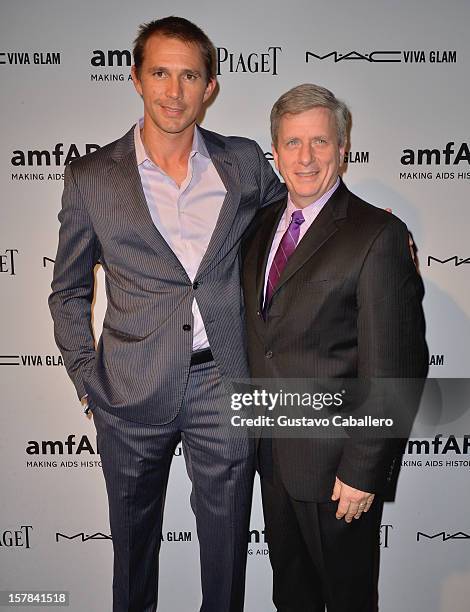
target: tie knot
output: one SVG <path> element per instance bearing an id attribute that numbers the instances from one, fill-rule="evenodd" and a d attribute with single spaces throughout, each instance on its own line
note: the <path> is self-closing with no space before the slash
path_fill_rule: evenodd
<path id="1" fill-rule="evenodd" d="M 303 214 L 301 210 L 296 210 L 292 215 L 292 223 L 294 223 L 298 225 L 301 225 L 305 220 Z"/>

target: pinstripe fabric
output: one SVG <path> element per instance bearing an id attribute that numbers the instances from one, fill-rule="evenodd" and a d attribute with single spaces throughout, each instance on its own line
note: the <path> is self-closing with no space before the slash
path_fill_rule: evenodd
<path id="1" fill-rule="evenodd" d="M 203 591 L 202 612 L 242 612 L 243 606 L 247 538 L 253 476 L 253 443 L 245 437 L 229 439 L 223 428 L 217 427 L 219 410 L 229 410 L 224 378 L 247 376 L 243 304 L 240 284 L 239 249 L 241 237 L 259 207 L 278 199 L 285 191 L 256 143 L 243 138 L 224 138 L 200 128 L 205 145 L 227 192 L 214 231 L 193 283 L 177 258 L 154 225 L 144 195 L 137 166 L 132 128 L 123 138 L 67 166 L 60 219 L 61 226 L 50 301 L 56 340 L 80 398 L 87 392 L 97 428 L 99 445 L 108 494 L 114 551 L 114 612 L 152 612 L 156 609 L 158 557 L 166 483 L 174 447 L 181 437 L 193 486 L 192 503 L 196 517 L 201 553 L 201 572 Z M 106 278 L 107 308 L 101 336 L 96 352 L 91 327 L 91 311 L 94 289 L 93 267 L 100 261 Z M 190 368 L 193 339 L 192 300 L 197 300 L 215 362 Z"/>
<path id="2" fill-rule="evenodd" d="M 300 227 L 299 238 L 300 242 L 324 206 L 339 186 L 340 182 L 339 176 L 333 187 L 317 200 L 302 209 L 302 211 L 305 221 Z M 278 246 L 287 227 L 292 214 L 298 209 L 288 196 L 286 209 L 280 220 L 273 238 L 266 267 L 264 295 L 266 294 L 266 288 L 268 279 L 266 274 L 271 267 L 272 261 L 277 251 Z"/>
<path id="3" fill-rule="evenodd" d="M 186 271 L 189 278 L 193 282 L 215 227 L 217 219 L 227 191 L 212 162 L 198 130 L 194 130 L 193 141 L 188 161 L 188 173 L 186 179 L 179 186 L 147 156 L 140 134 L 140 127 L 143 127 L 143 118 L 134 130 L 134 141 L 140 178 L 153 223 L 174 252 Z M 192 303 L 193 327 L 193 351 L 200 350 L 209 346 L 202 318 L 195 298 Z"/>
<path id="4" fill-rule="evenodd" d="M 350 524 L 336 519 L 337 502 L 316 503 L 299 501 L 289 496 L 276 471 L 273 480 L 263 479 L 262 491 L 266 533 L 273 573 L 273 601 L 278 612 L 325 612 L 325 604 L 328 612 L 377 612 L 377 583 L 379 559 L 380 528 L 383 506 L 383 501 L 375 499 L 371 509 L 358 520 Z"/>
<path id="5" fill-rule="evenodd" d="M 274 291 L 266 320 L 259 316 L 267 259 L 274 234 L 286 205 L 285 200 L 258 213 L 244 246 L 244 284 L 250 369 L 253 377 L 277 379 L 296 378 L 424 378 L 429 367 L 422 307 L 423 285 L 409 254 L 407 227 L 394 216 L 357 198 L 341 184 L 300 242 L 288 262 Z M 397 440 L 347 440 L 336 438 L 273 440 L 274 459 L 278 461 L 282 479 L 290 495 L 296 499 L 307 501 L 326 501 L 330 499 L 336 475 L 345 482 L 363 491 L 379 492 L 386 486 L 397 449 Z M 409 407 L 410 414 L 418 407 L 419 399 Z"/>
<path id="6" fill-rule="evenodd" d="M 211 363 L 192 366 L 181 410 L 171 423 L 164 425 L 144 425 L 122 419 L 95 406 L 93 412 L 108 494 L 114 555 L 113 612 L 155 612 L 158 587 L 158 555 L 160 547 L 163 507 L 168 474 L 175 446 L 181 439 L 188 473 L 192 481 L 191 504 L 195 514 L 200 548 L 202 593 L 203 597 L 201 612 L 241 612 L 243 608 L 245 573 L 254 468 L 254 441 L 242 436 L 231 437 L 218 424 L 223 416 L 228 420 L 230 404 L 216 366 Z"/>
<path id="7" fill-rule="evenodd" d="M 177 258 L 153 224 L 145 199 L 137 167 L 132 128 L 124 137 L 92 154 L 76 160 L 66 168 L 60 223 L 59 242 L 49 303 L 54 322 L 55 337 L 79 397 L 88 393 L 91 400 L 113 414 L 141 423 L 160 424 L 171 421 L 179 411 L 188 377 L 192 340 L 192 300 L 196 297 L 216 363 L 223 377 L 243 377 L 247 375 L 243 313 L 238 252 L 241 237 L 259 207 L 279 199 L 284 190 L 256 142 L 236 137 L 225 138 L 200 128 L 206 147 L 227 191 L 216 226 L 193 285 Z M 104 266 L 108 304 L 101 337 L 95 350 L 90 322 L 94 285 L 93 266 L 99 262 Z"/>

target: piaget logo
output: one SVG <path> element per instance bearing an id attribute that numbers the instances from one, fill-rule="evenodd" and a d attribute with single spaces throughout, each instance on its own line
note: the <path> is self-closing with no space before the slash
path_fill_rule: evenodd
<path id="1" fill-rule="evenodd" d="M 0 548 L 4 549 L 19 548 L 31 549 L 31 532 L 34 528 L 30 525 L 22 525 L 18 528 L 14 529 L 7 529 L 0 532 Z"/>
<path id="2" fill-rule="evenodd" d="M 16 270 L 15 266 L 16 262 L 16 258 L 18 254 L 18 249 L 9 248 L 0 253 L 0 274 L 8 276 L 16 276 Z"/>
<path id="3" fill-rule="evenodd" d="M 229 50 L 227 47 L 217 47 L 217 75 L 221 75 L 225 73 L 249 73 L 278 75 L 278 61 L 283 49 L 279 46 L 271 46 L 264 50 L 260 50 L 245 52 Z"/>
<path id="4" fill-rule="evenodd" d="M 390 542 L 391 532 L 393 529 L 393 525 L 389 524 L 382 524 L 380 527 L 380 544 L 381 548 L 388 549 L 390 546 Z"/>

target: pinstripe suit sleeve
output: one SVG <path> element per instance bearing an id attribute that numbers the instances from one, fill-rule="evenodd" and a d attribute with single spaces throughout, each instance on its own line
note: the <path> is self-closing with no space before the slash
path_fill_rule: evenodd
<path id="1" fill-rule="evenodd" d="M 95 234 L 76 182 L 72 166 L 66 166 L 65 171 L 65 179 L 61 211 L 59 215 L 60 228 L 58 249 L 55 262 L 51 294 L 49 298 L 49 305 L 54 323 L 54 333 L 56 342 L 63 356 L 66 369 L 74 384 L 80 399 L 86 394 L 84 382 L 93 365 L 95 357 L 95 345 L 91 322 L 91 308 L 94 292 L 94 267 L 99 259 L 99 243 Z"/>
<path id="2" fill-rule="evenodd" d="M 375 239 L 366 257 L 360 275 L 357 295 L 358 313 L 358 377 L 366 379 L 380 378 L 407 379 L 420 379 L 426 377 L 428 368 L 428 352 L 425 340 L 425 325 L 422 307 L 423 285 L 410 256 L 408 241 L 408 231 L 405 225 L 394 216 L 389 221 Z M 364 491 L 375 492 L 383 481 L 398 446 L 398 439 L 379 438 L 366 440 L 350 439 L 346 445 L 338 471 L 338 477 L 348 484 Z M 409 393 L 407 385 L 416 386 L 414 382 L 400 384 L 395 380 L 394 393 Z M 412 419 L 418 406 L 419 396 L 415 402 L 409 400 L 406 405 Z M 385 389 L 384 403 L 391 398 Z M 381 406 L 377 406 L 377 416 L 381 416 Z"/>
<path id="3" fill-rule="evenodd" d="M 287 193 L 287 191 L 284 183 L 281 183 L 279 179 L 257 143 L 255 143 L 256 151 L 259 159 L 260 171 L 260 207 L 267 206 L 283 198 Z"/>

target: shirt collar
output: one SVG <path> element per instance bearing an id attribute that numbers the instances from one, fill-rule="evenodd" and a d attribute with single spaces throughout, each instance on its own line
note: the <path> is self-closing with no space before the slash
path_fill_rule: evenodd
<path id="1" fill-rule="evenodd" d="M 314 218 L 320 211 L 327 202 L 331 197 L 338 187 L 340 183 L 339 176 L 334 185 L 318 199 L 302 209 L 304 219 L 308 222 L 310 218 Z M 288 197 L 288 202 L 286 212 L 286 218 L 290 219 L 293 212 L 294 212 L 298 209 L 292 201 L 290 193 Z"/>
<path id="2" fill-rule="evenodd" d="M 141 136 L 141 130 L 143 126 L 144 119 L 140 118 L 136 124 L 134 130 L 134 140 L 137 164 L 139 166 L 146 161 L 151 161 L 145 149 Z M 198 154 L 210 159 L 204 140 L 197 126 L 195 126 L 191 151 L 189 156 L 192 157 L 197 154 Z"/>

